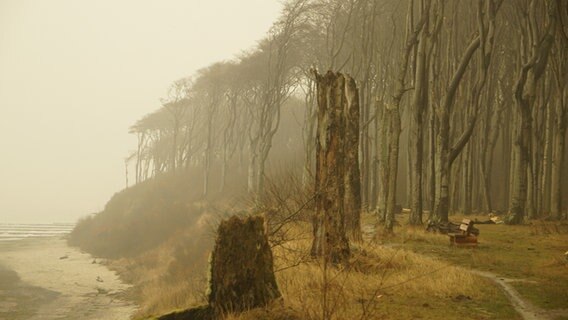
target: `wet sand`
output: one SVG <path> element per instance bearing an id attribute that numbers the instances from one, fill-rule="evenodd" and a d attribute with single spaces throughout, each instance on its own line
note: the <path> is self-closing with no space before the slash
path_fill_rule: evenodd
<path id="1" fill-rule="evenodd" d="M 40 319 L 44 320 L 61 319 L 99 319 L 118 320 L 129 319 L 131 314 L 136 310 L 136 305 L 124 298 L 124 292 L 130 287 L 121 282 L 116 274 L 98 262 L 93 264 L 93 257 L 74 248 L 69 248 L 63 238 L 53 237 L 0 242 L 0 320 Z"/>

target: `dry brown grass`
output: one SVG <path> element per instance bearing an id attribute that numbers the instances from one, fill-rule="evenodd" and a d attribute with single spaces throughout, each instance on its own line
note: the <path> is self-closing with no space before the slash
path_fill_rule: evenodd
<path id="1" fill-rule="evenodd" d="M 190 279 L 169 283 L 158 281 L 144 285 L 141 293 L 144 304 L 140 310 L 135 314 L 134 318 L 143 318 L 152 315 L 158 315 L 167 313 L 173 310 L 181 310 L 189 308 L 193 306 L 201 304 L 202 296 L 198 293 L 202 290 L 196 290 L 195 282 Z"/>
<path id="2" fill-rule="evenodd" d="M 147 252 L 134 258 L 124 258 L 112 261 L 110 267 L 118 272 L 123 280 L 134 285 L 131 295 L 140 306 L 133 319 L 144 319 L 171 312 L 173 310 L 182 310 L 203 303 L 206 279 L 207 260 L 210 243 L 210 237 L 207 225 L 197 225 L 184 231 L 180 231 L 158 248 Z"/>
<path id="3" fill-rule="evenodd" d="M 465 269 L 428 254 L 412 252 L 413 245 L 424 245 L 434 248 L 448 247 L 447 237 L 424 232 L 422 228 L 405 227 L 397 228 L 396 236 L 352 245 L 353 254 L 348 268 L 324 267 L 321 261 L 313 259 L 308 255 L 312 237 L 309 221 L 310 211 L 310 198 L 305 196 L 305 191 L 298 187 L 298 181 L 294 179 L 277 179 L 285 186 L 268 183 L 268 192 L 263 203 L 255 203 L 258 211 L 278 213 L 271 217 L 270 231 L 271 242 L 274 255 L 276 276 L 283 298 L 266 308 L 257 309 L 238 315 L 228 315 L 227 319 L 233 320 L 336 319 L 437 319 L 441 317 L 467 319 L 517 319 L 518 317 L 501 291 L 487 280 L 474 276 Z M 166 270 L 157 268 L 153 269 L 155 281 L 145 282 L 140 293 L 143 306 L 138 314 L 140 318 L 186 308 L 204 302 L 203 292 L 204 284 L 197 281 L 166 282 L 159 276 L 160 272 L 172 273 L 171 267 Z M 164 260 L 180 261 L 179 252 L 170 250 L 169 256 L 158 258 Z M 363 224 L 369 226 L 375 218 L 368 214 L 363 217 Z M 175 278 L 185 279 L 182 271 L 177 270 Z"/>
<path id="4" fill-rule="evenodd" d="M 312 235 L 309 223 L 312 203 L 309 190 L 300 186 L 299 179 L 291 176 L 267 182 L 267 192 L 262 203 L 246 203 L 243 207 L 255 206 L 255 212 L 269 213 L 271 243 L 274 255 L 276 276 L 283 298 L 269 306 L 238 315 L 228 315 L 226 319 L 235 320 L 348 319 L 434 319 L 445 318 L 476 319 L 514 319 L 518 318 L 501 292 L 488 281 L 472 275 L 464 269 L 424 252 L 413 253 L 414 244 L 437 249 L 447 246 L 447 237 L 425 233 L 421 228 L 398 227 L 396 236 L 358 244 L 352 244 L 353 255 L 348 268 L 326 266 L 309 256 Z M 178 310 L 186 309 L 205 302 L 204 296 L 207 254 L 210 247 L 205 238 L 212 242 L 215 222 L 208 218 L 235 207 L 233 203 L 226 203 L 226 209 L 210 208 L 208 204 L 194 202 L 191 207 L 200 212 L 200 218 L 190 225 L 178 231 L 158 247 L 133 258 L 115 260 L 112 265 L 124 279 L 135 286 L 135 295 L 141 306 L 134 319 L 144 319 Z M 372 215 L 365 215 L 363 224 L 367 226 L 374 223 Z"/>
<path id="5" fill-rule="evenodd" d="M 165 248 L 161 248 L 152 251 L 140 257 L 116 260 L 111 263 L 110 267 L 117 271 L 124 280 L 134 285 L 134 289 L 130 296 L 138 302 L 139 308 L 132 318 L 137 319 L 145 319 L 150 317 L 167 313 L 173 310 L 182 310 L 203 303 L 204 299 L 205 277 L 205 269 L 188 265 L 185 274 L 171 275 L 171 266 L 177 263 L 173 251 Z"/>
<path id="6" fill-rule="evenodd" d="M 306 257 L 311 241 L 306 235 L 310 230 L 305 224 L 294 228 L 297 239 L 274 248 L 275 264 L 277 270 L 277 280 L 286 306 L 295 312 L 294 316 L 300 319 L 410 319 L 414 318 L 435 319 L 439 317 L 469 319 L 499 319 L 508 316 L 514 320 L 516 316 L 498 290 L 488 282 L 473 275 L 464 269 L 439 260 L 405 250 L 399 247 L 391 247 L 369 242 L 362 244 L 352 244 L 353 257 L 348 268 L 324 267 L 321 261 L 311 260 Z M 417 230 L 408 232 L 407 236 L 422 241 L 436 241 L 440 239 Z M 277 319 L 269 316 L 259 317 L 258 311 L 228 317 L 235 320 L 264 319 Z M 496 311 L 484 306 L 490 300 L 504 309 Z"/>
<path id="7" fill-rule="evenodd" d="M 323 294 L 327 289 L 327 313 L 338 319 L 379 319 L 381 306 L 387 302 L 387 296 L 410 297 L 446 297 L 456 292 L 471 296 L 475 294 L 472 290 L 475 277 L 459 268 L 450 266 L 419 255 L 396 249 L 367 244 L 356 249 L 350 269 L 328 268 L 326 280 L 324 277 L 324 269 L 321 263 L 305 263 L 278 273 L 278 282 L 287 304 L 304 315 L 306 319 L 321 319 L 324 312 Z M 307 250 L 309 244 L 305 241 L 299 244 Z"/>
<path id="8" fill-rule="evenodd" d="M 284 299 L 264 309 L 259 309 L 239 315 L 229 315 L 226 319 L 233 320 L 263 319 L 267 320 L 312 319 L 330 319 L 437 319 L 441 316 L 464 319 L 517 319 L 516 315 L 501 292 L 486 280 L 476 277 L 462 268 L 432 257 L 410 251 L 399 241 L 397 245 L 368 242 L 352 245 L 353 256 L 348 268 L 324 267 L 321 261 L 312 259 L 308 254 L 311 243 L 311 228 L 307 223 L 295 221 L 286 225 L 286 241 L 275 241 L 273 248 L 277 280 Z M 204 277 L 193 277 L 198 272 L 183 264 L 176 268 L 171 267 L 183 259 L 173 243 L 167 243 L 161 247 L 135 259 L 122 259 L 114 263 L 116 270 L 129 270 L 122 275 L 138 288 L 137 294 L 142 306 L 134 318 L 143 319 L 177 310 L 181 310 L 204 303 Z M 432 246 L 440 246 L 442 241 L 447 245 L 445 237 L 430 234 L 414 228 L 407 228 L 396 236 L 408 243 L 426 243 Z M 385 239 L 385 243 L 397 239 Z"/>

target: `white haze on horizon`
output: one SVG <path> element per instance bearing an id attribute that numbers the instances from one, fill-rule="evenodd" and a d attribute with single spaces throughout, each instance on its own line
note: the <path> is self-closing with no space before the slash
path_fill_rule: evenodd
<path id="1" fill-rule="evenodd" d="M 280 12 L 280 0 L 169 0 L 165 1 L 105 0 L 101 1 L 55 0 L 50 1 L 0 0 L 0 223 L 26 223 L 75 222 L 79 217 L 101 210 L 110 197 L 125 186 L 124 158 L 135 146 L 135 137 L 128 134 L 128 129 L 137 119 L 159 107 L 159 99 L 165 96 L 168 87 L 172 82 L 216 61 L 231 59 L 234 55 L 255 45 L 266 33 Z"/>

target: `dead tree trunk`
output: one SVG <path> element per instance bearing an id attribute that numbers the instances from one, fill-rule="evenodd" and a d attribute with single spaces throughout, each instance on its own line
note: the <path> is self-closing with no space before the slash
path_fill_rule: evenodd
<path id="1" fill-rule="evenodd" d="M 217 317 L 232 312 L 242 312 L 253 308 L 265 306 L 271 301 L 281 296 L 276 281 L 273 269 L 273 257 L 264 228 L 264 220 L 261 216 L 242 218 L 234 216 L 220 224 L 214 249 L 212 255 L 210 269 L 210 279 L 208 291 L 208 302 Z"/>
<path id="2" fill-rule="evenodd" d="M 317 85 L 318 123 L 316 141 L 316 179 L 315 183 L 316 201 L 316 210 L 313 226 L 314 238 L 311 251 L 312 256 L 323 256 L 326 261 L 335 264 L 346 263 L 351 253 L 345 231 L 345 184 L 346 180 L 345 169 L 346 163 L 345 146 L 346 119 L 345 114 L 347 101 L 345 84 L 353 81 L 339 73 L 330 72 L 323 76 L 314 71 Z M 350 146 L 356 149 L 358 145 Z"/>

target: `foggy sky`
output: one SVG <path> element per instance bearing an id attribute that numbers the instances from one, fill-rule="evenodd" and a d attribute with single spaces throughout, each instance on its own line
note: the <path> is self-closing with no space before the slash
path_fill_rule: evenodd
<path id="1" fill-rule="evenodd" d="M 128 127 L 145 114 L 159 108 L 159 98 L 164 97 L 170 83 L 214 62 L 230 58 L 255 44 L 267 31 L 281 9 L 280 0 L 174 0 L 162 1 L 118 0 L 90 1 L 68 0 L 35 1 L 19 0 L 0 0 L 0 222 L 74 222 L 78 217 L 101 210 L 112 194 L 125 187 L 124 158 L 135 146 L 135 137 L 128 134 Z"/>

